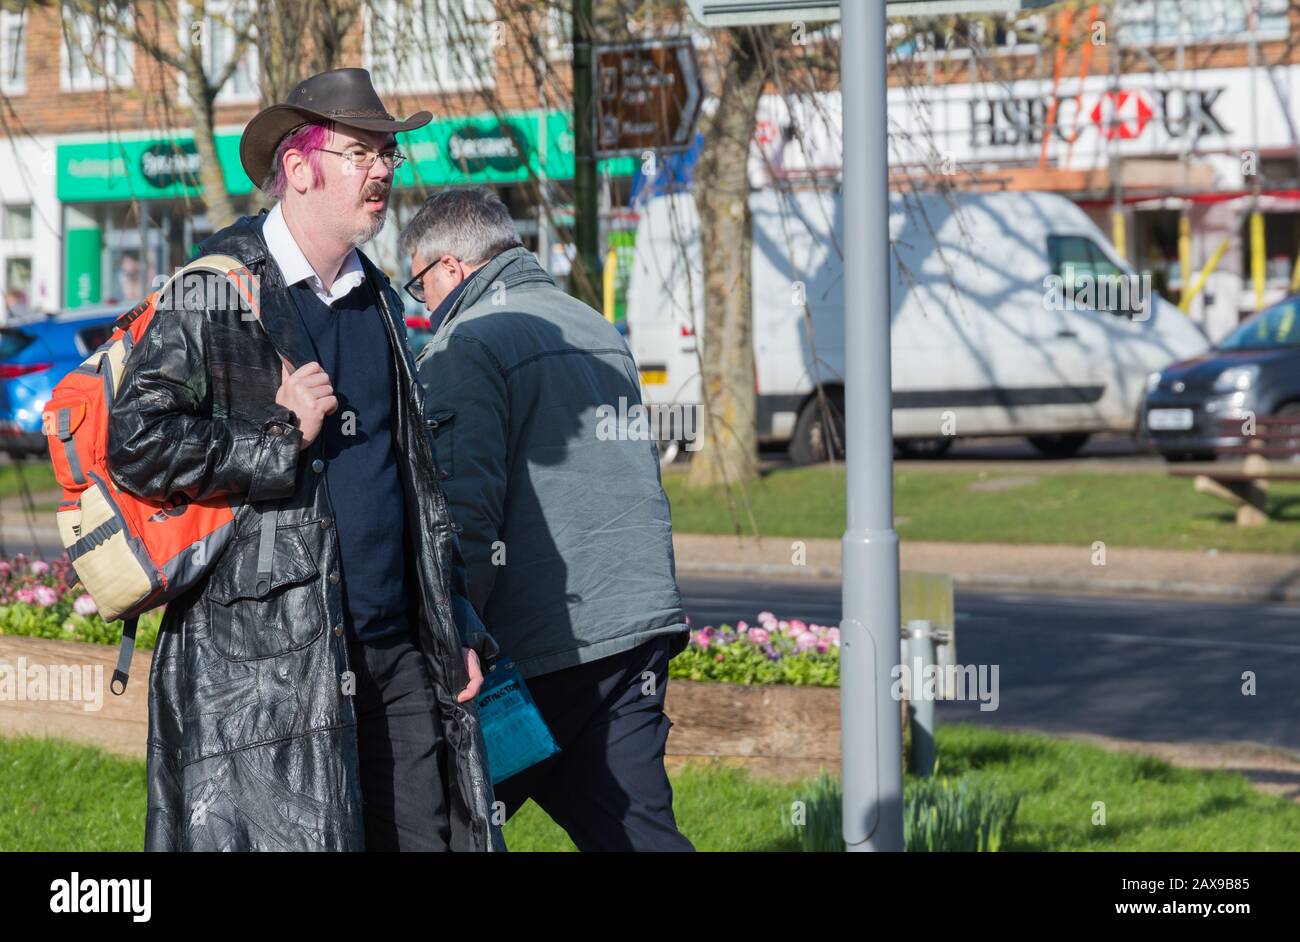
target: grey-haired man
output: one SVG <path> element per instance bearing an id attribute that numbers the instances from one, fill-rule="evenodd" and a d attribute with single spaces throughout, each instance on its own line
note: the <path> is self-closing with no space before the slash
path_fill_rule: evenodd
<path id="1" fill-rule="evenodd" d="M 663 711 L 669 659 L 685 646 L 687 629 L 675 578 L 669 506 L 661 484 L 655 443 L 642 437 L 609 433 L 608 415 L 641 408 L 638 370 L 620 333 L 595 311 L 561 291 L 519 240 L 506 207 L 487 190 L 448 190 L 430 198 L 402 234 L 401 247 L 413 264 L 407 291 L 431 311 L 436 335 L 417 358 L 439 470 L 465 554 L 471 600 L 502 649 L 519 666 L 562 752 L 495 786 L 509 816 L 531 796 L 583 850 L 691 850 L 677 828 L 663 758 L 670 722 Z"/>

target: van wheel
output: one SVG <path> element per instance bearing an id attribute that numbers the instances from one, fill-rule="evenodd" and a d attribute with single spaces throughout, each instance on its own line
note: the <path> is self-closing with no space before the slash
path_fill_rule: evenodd
<path id="1" fill-rule="evenodd" d="M 793 465 L 806 465 L 830 460 L 832 455 L 837 460 L 843 460 L 845 428 L 843 391 L 838 388 L 826 388 L 825 393 L 825 403 L 831 417 L 833 432 L 833 445 L 829 442 L 823 426 L 821 398 L 814 394 L 804 405 L 800 412 L 788 450 L 788 457 Z"/>
<path id="2" fill-rule="evenodd" d="M 1090 437 L 1090 433 L 1064 433 L 1060 434 L 1028 436 L 1029 443 L 1042 455 L 1049 458 L 1066 458 L 1074 456 L 1086 443 Z"/>
<path id="3" fill-rule="evenodd" d="M 954 439 L 951 435 L 942 437 L 918 439 L 902 439 L 894 441 L 894 447 L 897 457 L 911 459 L 923 459 L 938 458 L 942 456 L 951 448 Z"/>

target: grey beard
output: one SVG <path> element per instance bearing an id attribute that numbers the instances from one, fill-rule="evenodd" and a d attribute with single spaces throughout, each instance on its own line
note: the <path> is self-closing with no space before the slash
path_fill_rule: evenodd
<path id="1" fill-rule="evenodd" d="M 374 219 L 370 225 L 355 232 L 350 240 L 352 245 L 356 248 L 360 248 L 377 236 L 380 231 L 384 228 L 386 221 L 387 209 Z"/>

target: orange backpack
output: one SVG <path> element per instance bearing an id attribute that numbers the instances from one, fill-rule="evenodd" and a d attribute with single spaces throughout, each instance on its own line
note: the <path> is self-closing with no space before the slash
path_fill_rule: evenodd
<path id="1" fill-rule="evenodd" d="M 226 276 L 257 318 L 257 279 L 234 257 L 208 254 L 180 269 L 165 286 L 118 319 L 108 340 L 56 385 L 42 412 L 42 430 L 47 437 L 55 475 L 64 492 L 56 513 L 60 537 L 79 579 L 105 621 L 125 620 L 118 661 L 110 687 L 116 695 L 125 691 L 139 615 L 184 593 L 204 577 L 233 535 L 234 515 L 243 498 L 223 497 L 194 502 L 145 500 L 119 488 L 108 475 L 107 456 L 109 413 L 128 366 L 128 357 L 143 338 L 163 298 L 173 299 L 168 290 L 183 287 L 185 275 L 214 273 Z M 269 555 L 257 568 L 269 572 Z"/>

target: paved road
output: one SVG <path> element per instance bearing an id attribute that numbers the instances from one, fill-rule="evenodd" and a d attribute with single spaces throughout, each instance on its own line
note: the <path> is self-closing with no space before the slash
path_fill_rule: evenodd
<path id="1" fill-rule="evenodd" d="M 1220 603 L 1106 599 L 959 591 L 956 598 L 959 663 L 999 666 L 999 709 L 982 713 L 974 702 L 940 704 L 940 719 L 1061 732 L 1086 732 L 1134 740 L 1180 742 L 1249 742 L 1300 750 L 1300 607 L 1261 603 Z M 694 625 L 751 620 L 760 610 L 827 623 L 839 622 L 838 585 L 687 579 L 680 582 Z M 1255 672 L 1257 695 L 1242 695 L 1243 671 Z"/>

